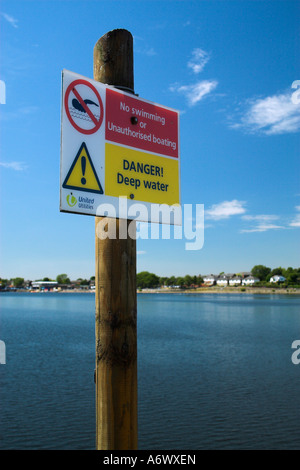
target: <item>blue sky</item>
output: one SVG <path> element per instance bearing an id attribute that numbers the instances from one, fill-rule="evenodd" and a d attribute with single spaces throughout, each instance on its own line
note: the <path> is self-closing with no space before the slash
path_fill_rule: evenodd
<path id="1" fill-rule="evenodd" d="M 205 214 L 204 247 L 197 251 L 185 251 L 185 240 L 137 240 L 137 271 L 147 270 L 160 275 L 177 275 L 248 271 L 257 263 L 272 267 L 299 267 L 300 191 L 299 151 L 300 111 L 299 96 L 292 87 L 293 82 L 300 79 L 299 59 L 300 55 L 300 5 L 298 1 L 100 1 L 2 0 L 0 6 L 1 81 L 6 85 L 5 105 L 2 94 L 0 107 L 1 117 L 0 169 L 1 189 L 1 255 L 0 276 L 6 278 L 20 276 L 31 280 L 66 272 L 72 279 L 94 276 L 94 217 L 59 213 L 60 116 L 61 108 L 61 72 L 63 68 L 93 79 L 93 48 L 98 39 L 108 31 L 118 28 L 128 29 L 134 37 L 134 57 L 135 91 L 140 97 L 180 111 L 181 173 L 182 204 L 204 204 Z"/>

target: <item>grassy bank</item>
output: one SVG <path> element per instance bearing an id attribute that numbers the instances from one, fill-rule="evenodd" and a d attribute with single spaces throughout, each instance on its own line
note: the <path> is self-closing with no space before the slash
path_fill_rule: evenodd
<path id="1" fill-rule="evenodd" d="M 261 294 L 296 294 L 300 295 L 300 288 L 285 288 L 281 287 L 277 288 L 265 287 L 223 287 L 213 286 L 211 287 L 204 287 L 196 289 L 170 289 L 166 288 L 158 289 L 143 289 L 142 291 L 138 291 L 138 293 L 175 293 L 198 294 Z"/>

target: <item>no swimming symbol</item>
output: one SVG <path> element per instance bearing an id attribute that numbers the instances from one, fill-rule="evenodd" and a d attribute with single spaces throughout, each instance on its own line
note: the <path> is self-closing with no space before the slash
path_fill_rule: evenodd
<path id="1" fill-rule="evenodd" d="M 95 133 L 100 128 L 103 121 L 104 110 L 102 100 L 96 88 L 89 82 L 85 80 L 79 79 L 71 82 L 65 93 L 64 103 L 67 116 L 72 126 L 81 133 L 88 135 Z"/>

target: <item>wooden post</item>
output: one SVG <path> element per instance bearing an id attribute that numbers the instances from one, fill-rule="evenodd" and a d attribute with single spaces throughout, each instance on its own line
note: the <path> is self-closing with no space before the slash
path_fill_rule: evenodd
<path id="1" fill-rule="evenodd" d="M 137 450 L 137 340 L 136 319 L 137 315 L 136 294 L 136 241 L 130 238 L 122 239 L 119 235 L 121 220 L 110 219 L 116 226 L 116 239 L 99 239 L 97 235 L 97 226 L 102 217 L 95 217 L 96 239 L 95 245 L 96 257 L 95 280 L 95 295 L 96 307 L 95 318 L 96 356 L 96 449 L 101 450 Z M 121 88 L 128 92 L 134 88 L 133 69 L 133 41 L 132 36 L 128 31 L 120 29 L 109 32 L 99 39 L 94 48 L 94 80 Z M 132 221 L 122 221 L 128 226 Z"/>

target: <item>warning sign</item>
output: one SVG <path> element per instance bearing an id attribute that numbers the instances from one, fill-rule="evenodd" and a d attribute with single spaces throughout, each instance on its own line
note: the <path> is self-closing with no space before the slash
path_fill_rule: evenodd
<path id="1" fill-rule="evenodd" d="M 106 216 L 109 211 L 110 217 L 136 219 L 147 222 L 162 222 L 154 204 L 168 206 L 171 214 L 175 213 L 173 206 L 180 206 L 180 156 L 179 111 L 143 99 L 138 96 L 63 69 L 62 74 L 60 189 L 60 211 L 98 216 Z M 138 217 L 133 214 L 142 203 L 143 209 Z M 178 219 L 168 223 L 180 225 L 182 221 Z M 123 210 L 126 205 L 126 216 Z"/>
<path id="2" fill-rule="evenodd" d="M 83 142 L 73 162 L 62 186 L 63 188 L 74 189 L 82 191 L 103 194 L 103 190 L 97 175 L 93 164 L 87 148 L 86 144 Z"/>
<path id="3" fill-rule="evenodd" d="M 127 148 L 126 150 L 119 146 L 108 143 L 106 143 L 105 150 L 105 169 L 106 195 L 118 197 L 120 195 L 125 196 L 129 199 L 161 204 L 179 204 L 179 192 L 178 161 L 172 158 L 167 158 Z"/>
<path id="4" fill-rule="evenodd" d="M 70 122 L 75 129 L 80 132 L 87 135 L 95 133 L 100 127 L 102 123 L 104 114 L 103 109 L 103 104 L 100 96 L 96 88 L 90 83 L 88 81 L 79 79 L 72 82 L 68 87 L 65 94 L 65 99 L 64 101 L 66 113 Z"/>
<path id="5" fill-rule="evenodd" d="M 106 96 L 106 122 L 105 129 L 106 139 L 113 142 L 143 150 L 176 158 L 178 158 L 179 153 L 178 142 L 178 114 L 176 111 L 151 103 L 145 101 L 135 97 L 121 94 L 111 89 L 107 89 Z"/>

